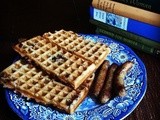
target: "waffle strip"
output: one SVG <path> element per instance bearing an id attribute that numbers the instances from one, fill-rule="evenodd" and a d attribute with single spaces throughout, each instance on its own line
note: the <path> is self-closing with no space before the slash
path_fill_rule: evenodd
<path id="1" fill-rule="evenodd" d="M 76 90 L 59 82 L 57 82 L 54 78 L 50 78 L 47 74 L 33 66 L 33 65 L 27 63 L 22 60 L 18 60 L 18 61 L 11 65 L 3 71 L 1 72 L 0 77 L 0 83 L 4 85 L 5 87 L 13 89 L 18 92 L 22 94 L 24 96 L 28 98 L 33 98 L 35 101 L 40 102 L 44 104 L 52 105 L 55 107 L 65 111 L 70 114 L 73 113 L 80 103 L 81 103 L 88 93 L 89 89 L 94 78 L 94 74 L 90 77 L 78 88 Z"/>
<path id="2" fill-rule="evenodd" d="M 40 36 L 38 36 L 25 41 L 24 41 L 18 44 L 13 48 L 23 56 L 27 56 L 29 59 L 33 61 L 38 65 L 44 70 L 48 72 L 49 74 L 57 76 L 61 81 L 72 86 L 75 89 L 79 87 L 84 81 L 87 78 L 94 72 L 96 68 L 95 64 L 91 63 L 91 62 L 77 56 L 78 55 L 73 54 L 51 42 L 47 39 L 44 38 Z"/>
<path id="3" fill-rule="evenodd" d="M 26 41 L 24 41 L 14 46 L 14 49 L 23 56 L 25 56 L 36 63 L 38 65 L 44 70 L 48 72 L 49 74 L 57 76 L 61 81 L 67 84 L 72 86 L 75 89 L 79 87 L 84 81 L 87 78 L 100 66 L 106 57 L 110 52 L 110 50 L 106 45 L 99 43 L 95 43 L 91 41 L 87 40 L 85 40 L 81 37 L 75 33 L 71 32 L 73 31 L 67 31 L 61 30 L 54 33 L 55 34 L 50 33 L 46 33 L 42 36 L 44 37 L 38 36 L 30 39 Z"/>
<path id="4" fill-rule="evenodd" d="M 102 62 L 103 62 L 106 57 L 110 52 L 110 48 L 105 45 L 106 44 L 99 43 L 95 43 L 89 40 L 83 40 L 85 39 L 81 36 L 77 34 L 72 31 L 59 30 L 61 31 L 57 31 L 54 33 L 49 32 L 44 34 L 43 36 L 51 41 L 57 45 L 77 55 L 90 61 L 95 64 L 97 68 L 99 67 Z"/>

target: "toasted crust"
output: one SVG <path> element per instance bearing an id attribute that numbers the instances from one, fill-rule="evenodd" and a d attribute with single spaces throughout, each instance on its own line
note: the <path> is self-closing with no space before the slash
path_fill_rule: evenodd
<path id="1" fill-rule="evenodd" d="M 8 88 L 13 89 L 18 92 L 22 95 L 28 98 L 31 98 L 38 102 L 45 104 L 51 105 L 68 113 L 72 114 L 87 95 L 91 85 L 94 78 L 94 74 L 86 80 L 80 87 L 75 90 L 71 87 L 65 85 L 59 82 L 54 78 L 52 78 L 42 71 L 30 64 L 21 60 L 19 60 L 1 72 L 0 77 L 1 84 Z"/>
<path id="2" fill-rule="evenodd" d="M 43 37 L 39 36 L 30 39 L 26 41 L 24 41 L 14 46 L 14 48 L 21 56 L 25 56 L 36 63 L 38 65 L 44 70 L 48 72 L 49 74 L 57 76 L 62 82 L 69 84 L 75 89 L 79 87 L 84 81 L 87 78 L 100 66 L 106 57 L 110 52 L 110 50 L 106 45 L 98 43 L 94 43 L 90 41 L 85 40 L 81 37 L 80 37 L 75 33 L 68 31 L 61 30 L 53 34 L 49 33 L 44 34 Z"/>
<path id="3" fill-rule="evenodd" d="M 46 33 L 42 36 L 37 36 L 27 40 L 19 42 L 19 43 L 13 46 L 14 50 L 18 52 L 21 56 L 26 58 L 27 62 L 22 60 L 17 61 L 0 73 L 0 83 L 6 87 L 14 90 L 27 98 L 31 98 L 38 102 L 45 104 L 52 105 L 57 108 L 67 112 L 68 113 L 73 113 L 86 96 L 88 94 L 89 90 L 94 78 L 94 73 L 98 67 L 102 64 L 106 57 L 110 52 L 110 48 L 103 44 L 99 43 L 95 43 L 91 41 L 87 40 L 75 33 L 71 31 L 60 30 L 53 33 Z"/>
<path id="4" fill-rule="evenodd" d="M 85 60 L 85 59 L 77 57 L 76 55 L 72 54 L 71 53 L 56 45 L 49 42 L 45 39 L 41 37 L 36 37 L 31 39 L 21 43 L 21 44 L 17 44 L 14 48 L 21 56 L 24 56 L 28 58 L 43 69 L 45 71 L 51 75 L 57 76 L 61 81 L 72 86 L 75 89 L 79 87 L 84 81 L 87 78 L 95 71 L 96 67 L 96 66 L 88 61 Z"/>
<path id="5" fill-rule="evenodd" d="M 44 34 L 43 37 L 44 37 L 52 42 L 57 45 L 69 51 L 74 54 L 87 60 L 95 64 L 97 68 L 100 66 L 106 57 L 110 52 L 110 48 L 104 44 L 100 43 L 95 43 L 89 40 L 85 39 L 81 36 L 77 34 L 72 31 L 59 30 L 61 31 L 57 31 L 54 33 L 49 32 Z"/>

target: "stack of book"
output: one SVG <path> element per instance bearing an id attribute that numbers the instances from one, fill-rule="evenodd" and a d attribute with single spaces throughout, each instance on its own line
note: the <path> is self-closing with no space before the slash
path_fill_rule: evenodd
<path id="1" fill-rule="evenodd" d="M 92 4 L 90 7 L 90 23 L 91 23 L 97 27 L 96 29 L 96 33 L 106 35 L 128 45 L 129 46 L 133 48 L 138 49 L 142 51 L 159 57 L 160 55 L 160 10 L 158 6 L 159 4 L 160 6 L 160 1 L 156 0 L 126 0 L 92 0 Z"/>

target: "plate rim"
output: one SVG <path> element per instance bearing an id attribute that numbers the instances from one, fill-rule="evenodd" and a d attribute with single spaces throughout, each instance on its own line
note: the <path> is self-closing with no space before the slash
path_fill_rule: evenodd
<path id="1" fill-rule="evenodd" d="M 142 86 L 143 92 L 144 93 L 140 93 L 141 95 L 137 96 L 140 98 L 138 99 L 133 103 L 137 103 L 135 105 L 130 108 L 129 112 L 125 113 L 127 112 L 121 114 L 115 118 L 123 119 L 130 115 L 136 108 L 140 103 L 144 97 L 146 93 L 147 89 L 147 72 L 146 68 L 144 64 L 140 58 L 134 51 L 133 49 L 123 43 L 122 43 L 111 38 L 103 35 L 91 34 L 81 34 L 79 35 L 84 35 L 88 36 L 86 35 L 93 37 L 95 36 L 100 37 L 106 39 L 106 38 L 109 39 L 114 42 L 119 44 L 120 45 L 125 46 L 123 47 L 127 48 L 128 51 L 132 53 L 130 54 L 133 54 L 141 67 L 143 70 L 144 74 L 143 79 L 144 85 Z M 5 95 L 7 102 L 8 103 L 10 108 L 22 119 L 23 119 L 27 120 L 27 116 L 26 116 L 19 111 L 19 109 L 16 109 L 16 108 L 13 102 L 8 102 L 11 101 L 10 98 L 10 97 L 9 93 L 10 89 L 5 88 Z M 104 119 L 103 117 L 102 119 Z"/>

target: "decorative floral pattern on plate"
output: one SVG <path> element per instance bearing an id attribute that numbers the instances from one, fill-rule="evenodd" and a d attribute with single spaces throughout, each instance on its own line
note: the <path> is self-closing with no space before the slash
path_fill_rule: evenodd
<path id="1" fill-rule="evenodd" d="M 115 63 L 119 64 L 123 63 L 128 60 L 134 61 L 134 65 L 125 78 L 125 86 L 127 93 L 127 95 L 123 97 L 116 96 L 116 97 L 110 100 L 105 104 L 100 104 L 96 103 L 93 99 L 88 96 L 80 105 L 77 109 L 75 113 L 70 115 L 60 112 L 52 107 L 53 106 L 48 106 L 42 105 L 31 100 L 27 100 L 27 99 L 14 92 L 11 90 L 6 89 L 6 97 L 9 104 L 12 109 L 23 119 L 28 120 L 28 119 L 33 120 L 85 120 L 103 120 L 118 119 L 122 119 L 128 116 L 137 106 L 142 99 L 145 94 L 147 87 L 146 69 L 143 63 L 138 57 L 130 48 L 107 37 L 96 35 L 87 35 L 81 34 L 87 39 L 88 39 L 92 40 L 96 42 L 100 42 L 106 44 L 111 48 L 111 52 L 107 57 L 106 59 L 110 61 L 110 63 Z"/>

